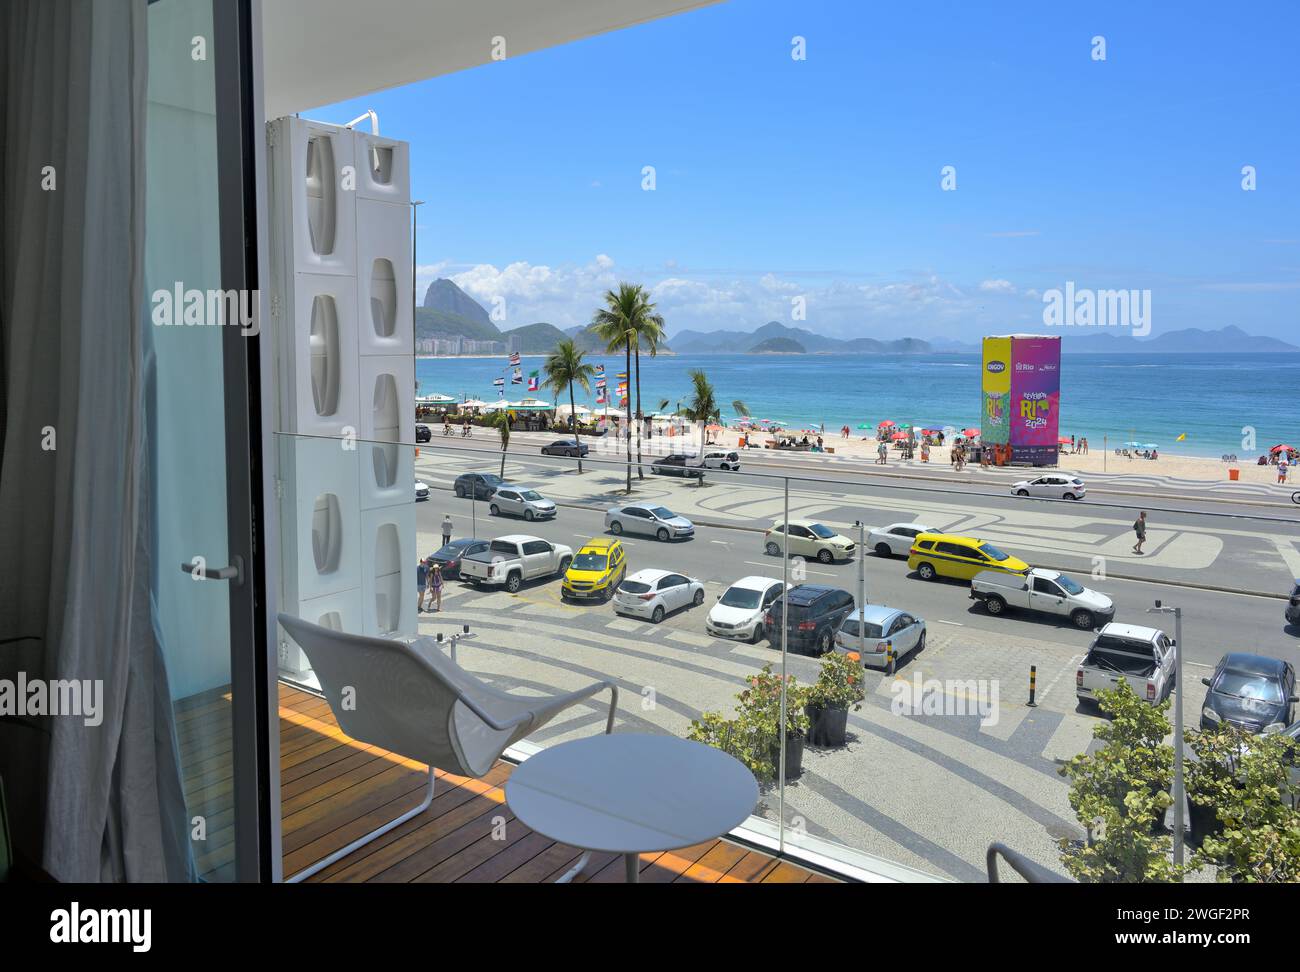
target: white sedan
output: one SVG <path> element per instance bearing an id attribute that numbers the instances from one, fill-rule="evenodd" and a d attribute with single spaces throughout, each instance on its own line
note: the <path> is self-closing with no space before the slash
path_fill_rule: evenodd
<path id="1" fill-rule="evenodd" d="M 881 528 L 872 528 L 867 535 L 866 545 L 881 556 L 908 556 L 916 536 L 922 533 L 937 532 L 930 527 L 914 523 L 897 523 Z"/>
<path id="2" fill-rule="evenodd" d="M 1034 479 L 1018 482 L 1011 486 L 1011 494 L 1025 497 L 1032 496 L 1072 500 L 1082 499 L 1087 491 L 1084 481 L 1077 477 L 1060 474 L 1039 476 Z"/>
<path id="3" fill-rule="evenodd" d="M 647 619 L 658 625 L 668 613 L 691 606 L 698 606 L 704 602 L 704 588 L 702 582 L 679 573 L 656 569 L 644 569 L 626 577 L 616 590 L 612 603 L 616 614 Z"/>
<path id="4" fill-rule="evenodd" d="M 717 602 L 710 610 L 705 623 L 706 631 L 713 636 L 755 642 L 763 636 L 763 615 L 779 597 L 783 589 L 783 583 L 778 579 L 754 575 L 745 577 L 735 582 L 719 597 Z"/>

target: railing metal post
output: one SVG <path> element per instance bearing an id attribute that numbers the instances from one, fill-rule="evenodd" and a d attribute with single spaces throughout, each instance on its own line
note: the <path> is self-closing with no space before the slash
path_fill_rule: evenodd
<path id="1" fill-rule="evenodd" d="M 778 728 L 778 786 L 779 852 L 784 854 L 786 821 L 784 811 L 786 756 L 786 705 L 787 701 L 786 682 L 788 639 L 788 595 L 789 553 L 788 548 L 789 526 L 789 477 L 783 477 L 784 489 L 783 532 L 783 587 L 781 621 L 782 625 L 781 654 L 780 720 Z"/>

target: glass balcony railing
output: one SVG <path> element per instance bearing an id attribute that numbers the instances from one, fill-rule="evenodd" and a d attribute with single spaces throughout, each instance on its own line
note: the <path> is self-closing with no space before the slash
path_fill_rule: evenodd
<path id="1" fill-rule="evenodd" d="M 572 690 L 604 677 L 616 681 L 621 698 L 615 731 L 673 734 L 723 748 L 747 764 L 760 782 L 760 799 L 746 830 L 750 840 L 852 873 L 905 880 L 986 880 L 985 851 L 1001 842 L 1040 867 L 1061 875 L 1059 840 L 1083 840 L 1059 766 L 1088 747 L 1100 715 L 1076 699 L 1076 670 L 1095 633 L 1066 614 L 994 613 L 973 597 L 968 578 L 924 580 L 908 561 L 909 541 L 871 530 L 901 523 L 978 537 L 1029 563 L 1066 571 L 1113 596 L 1120 619 L 1143 625 L 1161 569 L 1199 580 L 1205 558 L 1111 564 L 1111 579 L 1095 565 L 1129 543 L 1127 510 L 1065 508 L 1018 499 L 999 483 L 958 492 L 950 484 L 841 472 L 831 463 L 792 469 L 788 458 L 741 449 L 730 468 L 689 469 L 660 463 L 670 449 L 644 442 L 639 470 L 613 438 L 583 437 L 585 456 L 563 455 L 555 434 L 515 431 L 504 451 L 497 431 L 477 425 L 468 437 L 434 423 L 432 441 L 417 445 L 279 435 L 282 610 L 343 630 L 400 638 L 438 638 L 463 668 L 503 689 L 523 694 Z M 515 755 L 602 731 L 605 714 L 598 698 L 530 736 Z M 527 561 L 486 574 L 471 562 L 494 538 L 533 545 Z M 308 663 L 288 641 L 280 645 L 280 672 L 287 680 L 314 685 Z M 1204 525 L 1189 516 L 1164 543 L 1191 552 Z M 430 556 L 440 565 L 440 593 L 422 582 Z"/>

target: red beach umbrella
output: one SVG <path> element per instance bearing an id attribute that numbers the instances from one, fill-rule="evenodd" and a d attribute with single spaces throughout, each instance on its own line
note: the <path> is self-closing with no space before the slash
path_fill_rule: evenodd
<path id="1" fill-rule="evenodd" d="M 890 436 L 891 440 L 905 440 L 909 438 L 908 434 L 904 432 L 898 431 L 900 432 L 895 432 Z"/>
<path id="2" fill-rule="evenodd" d="M 979 429 L 970 428 L 962 430 L 962 435 L 969 438 L 974 437 L 978 437 L 981 433 Z"/>
<path id="3" fill-rule="evenodd" d="M 877 428 L 886 428 L 893 427 L 896 423 L 891 420 L 885 420 L 878 423 Z"/>
<path id="4" fill-rule="evenodd" d="M 1284 444 L 1280 444 L 1273 447 L 1269 452 L 1275 454 L 1284 451 L 1288 453 L 1298 451 L 1292 446 Z"/>

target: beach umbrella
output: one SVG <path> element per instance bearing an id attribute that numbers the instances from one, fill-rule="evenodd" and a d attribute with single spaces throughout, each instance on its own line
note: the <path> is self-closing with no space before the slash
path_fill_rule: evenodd
<path id="1" fill-rule="evenodd" d="M 969 428 L 961 431 L 963 436 L 970 438 L 977 437 L 982 433 L 979 429 Z"/>
<path id="2" fill-rule="evenodd" d="M 1270 448 L 1270 453 L 1274 454 L 1286 451 L 1288 453 L 1298 451 L 1292 446 L 1284 444 L 1280 444 Z"/>
<path id="3" fill-rule="evenodd" d="M 891 434 L 890 438 L 895 441 L 900 440 L 905 440 L 909 438 L 907 433 L 899 431 Z"/>
<path id="4" fill-rule="evenodd" d="M 861 423 L 857 425 L 857 430 L 866 430 L 871 427 L 866 423 Z"/>
<path id="5" fill-rule="evenodd" d="M 716 431 L 720 431 L 724 430 L 724 426 L 716 424 L 711 424 L 706 426 L 706 431 L 712 432 Z"/>
<path id="6" fill-rule="evenodd" d="M 1063 445 L 1067 445 L 1072 444 L 1073 440 L 1071 438 L 1063 436 L 1058 436 L 1058 444 Z"/>
<path id="7" fill-rule="evenodd" d="M 877 428 L 886 428 L 893 427 L 896 423 L 891 420 L 885 420 L 877 423 Z"/>

